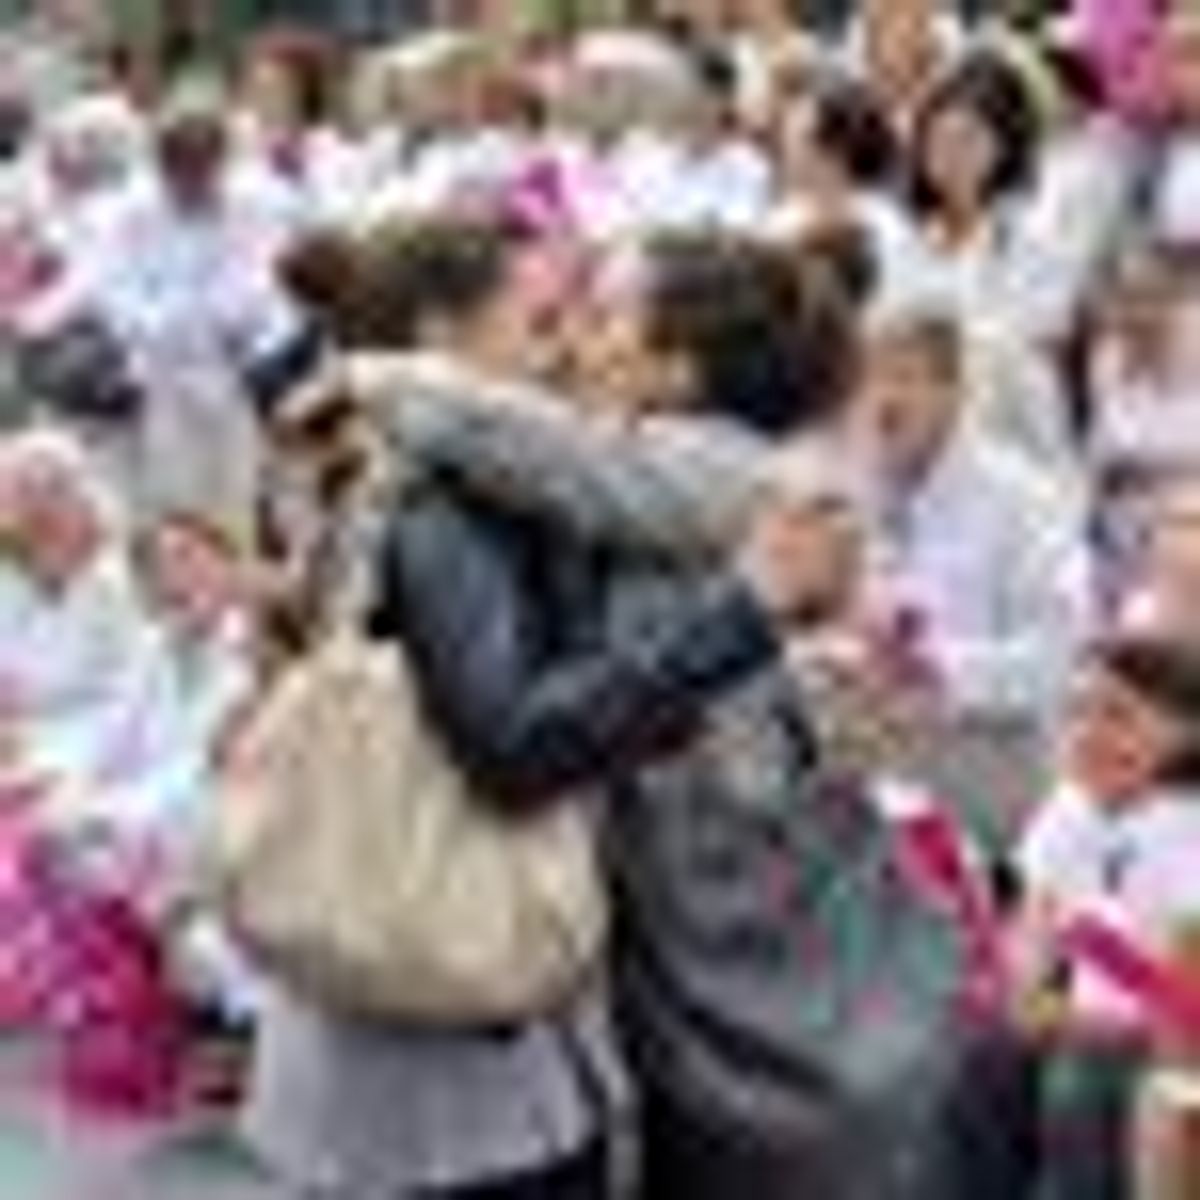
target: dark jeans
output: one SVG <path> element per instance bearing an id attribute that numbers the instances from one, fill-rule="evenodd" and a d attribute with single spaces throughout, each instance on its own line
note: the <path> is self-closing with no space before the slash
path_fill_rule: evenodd
<path id="1" fill-rule="evenodd" d="M 651 1091 L 643 1096 L 642 1135 L 643 1167 L 640 1200 L 848 1200 L 852 1200 L 835 1154 L 801 1149 L 784 1152 L 711 1128 L 687 1113 L 668 1097 Z"/>
<path id="2" fill-rule="evenodd" d="M 1137 1053 L 1119 1048 L 1045 1051 L 1013 1035 L 997 1034 L 977 1040 L 965 1053 L 945 1119 L 947 1173 L 940 1200 L 1128 1200 L 1127 1158 L 1132 1099 L 1140 1061 Z"/>
<path id="3" fill-rule="evenodd" d="M 607 1158 L 601 1149 L 593 1149 L 584 1154 L 541 1172 L 533 1173 L 487 1184 L 428 1195 L 423 1200 L 605 1200 L 607 1188 Z"/>
<path id="4" fill-rule="evenodd" d="M 1043 1159 L 1040 1053 L 1018 1038 L 998 1030 L 989 1034 L 982 1033 L 964 1047 L 944 1112 L 945 1171 L 940 1200 L 1032 1200 L 1037 1193 Z"/>

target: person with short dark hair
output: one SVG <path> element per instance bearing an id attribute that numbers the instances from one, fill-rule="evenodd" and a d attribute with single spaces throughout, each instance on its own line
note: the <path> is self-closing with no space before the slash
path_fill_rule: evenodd
<path id="1" fill-rule="evenodd" d="M 821 248 L 839 247 L 835 259 L 860 263 L 847 269 L 852 291 L 864 300 L 880 288 L 885 288 L 910 265 L 916 237 L 912 225 L 894 195 L 902 164 L 901 148 L 887 115 L 867 86 L 833 75 L 819 83 L 783 120 L 781 136 L 781 195 L 766 225 L 770 239 L 794 244 L 812 240 Z"/>

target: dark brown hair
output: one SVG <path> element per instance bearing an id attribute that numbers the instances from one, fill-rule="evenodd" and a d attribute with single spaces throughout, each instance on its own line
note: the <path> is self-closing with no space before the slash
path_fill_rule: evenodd
<path id="1" fill-rule="evenodd" d="M 779 248 L 734 238 L 696 237 L 661 240 L 650 249 L 649 341 L 659 350 L 684 356 L 691 364 L 697 390 L 690 405 L 695 411 L 721 415 L 771 437 L 821 423 L 836 414 L 845 399 L 854 362 L 855 326 L 851 305 L 830 273 Z"/>
<path id="2" fill-rule="evenodd" d="M 465 318 L 485 302 L 501 284 L 519 238 L 504 222 L 473 218 L 437 217 L 426 220 L 387 221 L 358 236 L 335 232 L 316 233 L 297 245 L 280 266 L 287 289 L 340 345 L 362 349 L 413 349 L 427 320 Z"/>
<path id="3" fill-rule="evenodd" d="M 984 202 L 993 202 L 1026 186 L 1034 173 L 1041 128 L 1039 114 L 1029 87 L 1018 70 L 996 52 L 978 51 L 959 64 L 932 89 L 917 115 L 912 138 L 910 196 L 915 209 L 924 214 L 936 211 L 944 203 L 935 181 L 928 175 L 927 162 L 929 141 L 936 122 L 949 110 L 964 109 L 975 115 L 992 132 L 998 147 L 997 160 L 989 178 L 984 182 Z"/>
<path id="4" fill-rule="evenodd" d="M 316 125 L 336 117 L 341 91 L 342 69 L 346 63 L 338 43 L 331 37 L 303 26 L 282 25 L 262 31 L 248 46 L 243 65 L 243 72 L 263 63 L 272 63 L 287 76 L 301 124 Z"/>
<path id="5" fill-rule="evenodd" d="M 1160 770 L 1159 781 L 1163 786 L 1200 787 L 1200 642 L 1164 636 L 1124 635 L 1104 641 L 1094 648 L 1092 659 L 1100 670 L 1133 692 L 1146 703 L 1175 722 L 1185 731 L 1183 745 Z"/>

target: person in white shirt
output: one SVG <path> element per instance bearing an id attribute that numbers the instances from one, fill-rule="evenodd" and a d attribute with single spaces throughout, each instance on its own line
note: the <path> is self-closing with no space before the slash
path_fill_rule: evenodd
<path id="1" fill-rule="evenodd" d="M 575 226 L 586 239 L 609 246 L 674 221 L 678 204 L 696 208 L 685 193 L 688 176 L 684 151 L 675 132 L 696 95 L 696 82 L 685 54 L 667 40 L 644 32 L 620 31 L 590 33 L 576 44 L 553 97 L 551 120 L 555 128 L 545 148 L 569 201 Z M 702 195 L 699 208 L 709 202 Z"/>
<path id="2" fill-rule="evenodd" d="M 72 438 L 55 431 L 39 430 L 15 435 L 0 444 L 0 520 L 6 552 L 0 567 L 0 684 L 8 724 L 16 733 L 18 772 L 49 785 L 62 800 L 73 803 L 103 789 L 123 770 L 125 736 L 142 694 L 149 654 L 148 624 L 122 548 L 120 508 L 99 483 L 96 468 Z"/>
<path id="3" fill-rule="evenodd" d="M 251 43 L 242 66 L 239 94 L 240 108 L 235 121 L 235 148 L 244 171 L 261 173 L 294 197 L 303 221 L 317 223 L 340 214 L 354 201 L 359 168 L 352 145 L 339 128 L 343 73 L 351 64 L 332 40 L 303 29 L 267 32 Z"/>
<path id="4" fill-rule="evenodd" d="M 1080 917 L 1102 921 L 1123 933 L 1135 946 L 1167 963 L 1186 927 L 1200 919 L 1200 667 L 1196 646 L 1158 633 L 1120 634 L 1094 651 L 1085 666 L 1065 735 L 1065 779 L 1027 828 L 1017 859 L 1024 893 L 1023 907 L 1035 960 L 1039 952 L 1063 953 L 1053 939 Z M 1131 1035 L 1144 1041 L 1163 1016 L 1151 1010 L 1149 998 L 1130 993 L 1093 963 L 1065 962 L 1069 976 L 1066 1022 L 1088 1033 Z"/>
<path id="5" fill-rule="evenodd" d="M 232 723 L 252 698 L 256 684 L 247 575 L 242 554 L 226 534 L 201 515 L 176 510 L 155 519 L 140 542 L 138 559 L 153 618 L 157 673 L 153 700 L 159 737 L 141 788 L 152 793 L 160 818 L 150 831 L 163 858 L 163 887 L 185 918 L 176 920 L 171 943 L 181 983 L 193 1004 L 215 1006 L 215 1014 L 239 1024 L 253 1017 L 259 1001 L 259 985 L 217 916 L 195 902 L 203 840 L 215 794 L 219 757 Z"/>
<path id="6" fill-rule="evenodd" d="M 915 299 L 907 306 L 881 306 L 870 318 L 860 391 L 851 419 L 876 469 L 879 488 L 878 572 L 881 618 L 886 639 L 900 638 L 928 671 L 931 685 L 953 711 L 1028 720 L 1044 726 L 1061 706 L 1073 656 L 1088 626 L 1090 584 L 1080 503 L 1071 490 L 980 430 L 968 414 L 963 336 L 956 320 Z"/>
<path id="7" fill-rule="evenodd" d="M 791 111 L 783 130 L 781 195 L 765 225 L 770 236 L 792 242 L 831 232 L 857 231 L 867 240 L 879 285 L 885 292 L 901 286 L 903 273 L 912 262 L 917 234 L 912 222 L 889 194 L 900 172 L 900 147 L 885 112 L 865 85 L 835 76 L 822 81 Z"/>
<path id="8" fill-rule="evenodd" d="M 297 231 L 290 202 L 267 183 L 249 186 L 233 165 L 225 110 L 219 96 L 196 90 L 174 98 L 159 119 L 153 171 L 114 206 L 101 234 L 76 262 L 82 292 L 126 347 L 145 396 L 138 477 L 130 483 L 135 505 L 178 504 L 208 512 L 223 525 L 248 532 L 255 507 L 259 451 L 255 416 L 245 383 L 247 374 L 295 333 L 294 315 L 274 277 L 276 259 Z"/>
<path id="9" fill-rule="evenodd" d="M 1022 203 L 1035 173 L 1040 131 L 1037 111 L 1024 77 L 998 53 L 978 50 L 955 66 L 928 94 L 913 124 L 912 203 L 922 234 L 920 248 L 904 275 L 923 278 L 954 296 L 965 321 L 972 405 L 991 430 L 1037 459 L 1065 468 L 1074 461 L 1068 410 L 1054 339 L 1059 331 L 1045 327 L 1036 287 L 1041 266 L 1054 260 L 1022 222 Z"/>
<path id="10" fill-rule="evenodd" d="M 492 121 L 485 102 L 491 71 L 484 48 L 473 33 L 442 30 L 416 37 L 388 53 L 379 66 L 385 121 L 366 139 L 359 211 L 351 216 L 365 223 L 402 215 L 425 216 L 456 206 L 477 204 L 498 194 L 524 167 L 529 146 L 524 131 Z"/>
<path id="11" fill-rule="evenodd" d="M 1031 187 L 1019 203 L 1019 238 L 1023 251 L 1014 260 L 1014 272 L 1025 273 L 1011 284 L 1027 313 L 1026 324 L 1043 343 L 1065 345 L 1075 333 L 1089 302 L 1103 284 L 1103 274 L 1126 231 L 1132 211 L 1140 161 L 1144 150 L 1136 133 L 1105 107 L 1102 85 L 1084 55 L 1068 42 L 1046 49 L 1043 68 L 1036 62 L 1028 70 L 1040 70 L 1046 77 L 1041 109 L 1047 132 Z"/>
<path id="12" fill-rule="evenodd" d="M 686 58 L 691 83 L 678 121 L 668 126 L 656 176 L 652 162 L 646 176 L 629 178 L 625 184 L 641 211 L 643 223 L 649 228 L 695 231 L 727 230 L 753 232 L 766 216 L 773 187 L 773 169 L 764 151 L 741 131 L 737 107 L 735 62 L 721 47 L 697 47 Z"/>

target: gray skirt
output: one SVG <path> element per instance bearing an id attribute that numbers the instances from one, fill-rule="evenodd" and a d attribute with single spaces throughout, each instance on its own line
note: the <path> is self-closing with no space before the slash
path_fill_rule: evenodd
<path id="1" fill-rule="evenodd" d="M 243 1127 L 248 1143 L 270 1175 L 294 1195 L 370 1200 L 461 1188 L 538 1171 L 578 1155 L 606 1132 L 628 1107 L 628 1088 L 616 1055 L 604 1003 L 591 997 L 559 1021 L 540 1021 L 518 1029 L 475 1033 L 445 1032 L 363 1022 L 321 1012 L 292 996 L 277 992 L 267 1000 Z"/>

